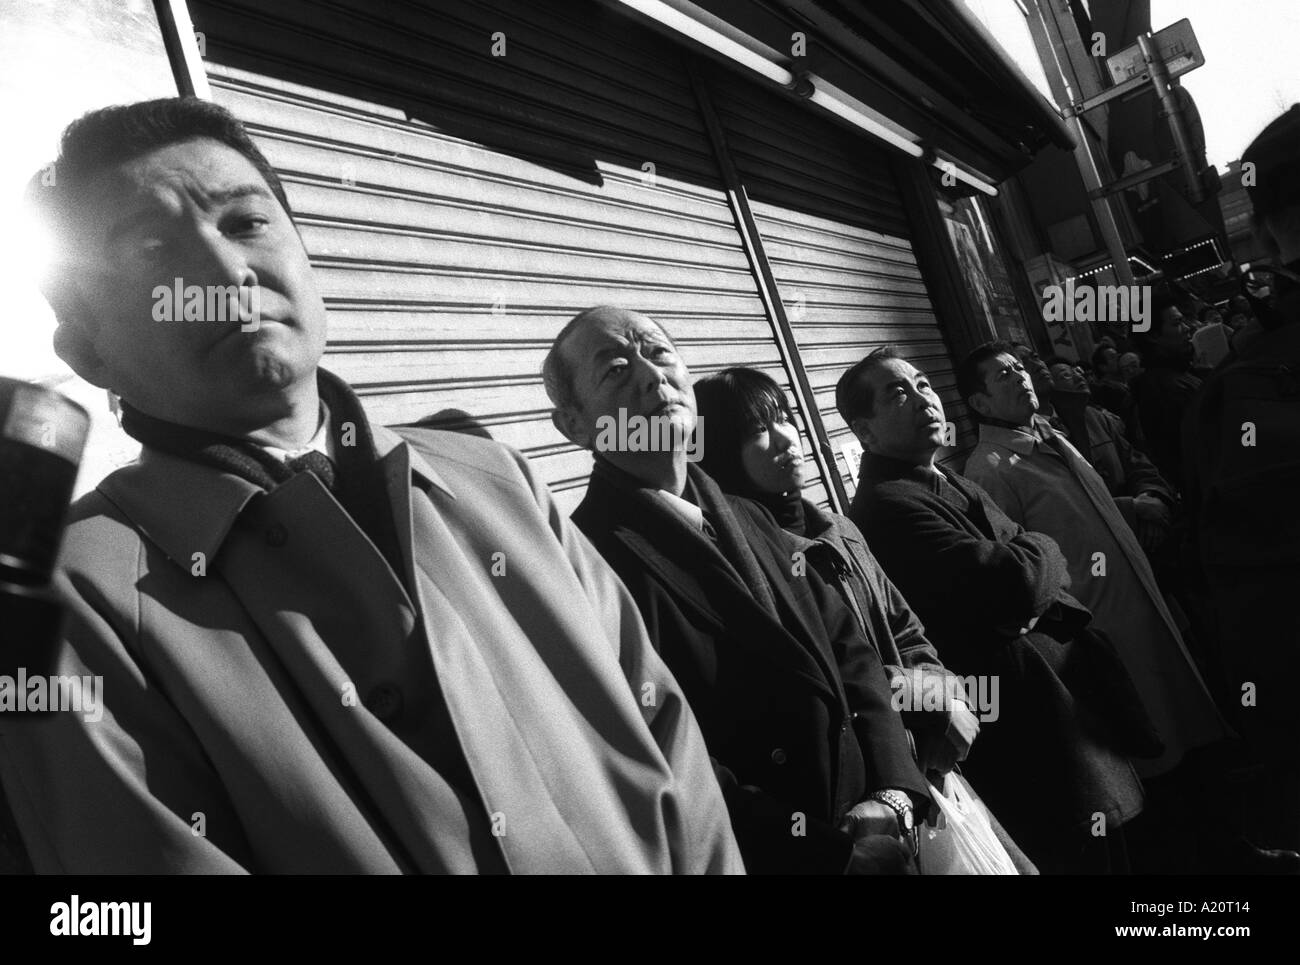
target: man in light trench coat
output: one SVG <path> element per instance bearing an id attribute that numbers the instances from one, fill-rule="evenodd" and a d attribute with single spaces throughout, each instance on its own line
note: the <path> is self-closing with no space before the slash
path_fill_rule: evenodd
<path id="1" fill-rule="evenodd" d="M 44 720 L 7 718 L 0 732 L 0 776 L 37 872 L 376 873 L 421 872 L 739 872 L 743 868 L 696 720 L 648 639 L 632 599 L 607 565 L 559 511 L 520 454 L 487 440 L 424 429 L 390 430 L 370 422 L 346 383 L 318 367 L 327 331 L 324 305 L 277 177 L 236 119 L 218 107 L 190 98 L 95 111 L 65 131 L 54 187 L 31 187 L 59 242 L 59 263 L 45 287 L 59 322 L 55 347 L 80 375 L 121 395 L 125 428 L 144 444 L 140 462 L 114 473 L 73 507 L 58 579 L 69 609 L 58 672 L 102 677 L 102 714 L 63 712 Z"/>

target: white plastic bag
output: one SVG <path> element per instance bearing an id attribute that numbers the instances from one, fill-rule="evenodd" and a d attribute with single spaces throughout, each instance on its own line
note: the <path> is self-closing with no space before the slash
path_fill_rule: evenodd
<path id="1" fill-rule="evenodd" d="M 1019 873 L 1006 850 L 997 838 L 989 821 L 987 809 L 963 778 L 953 770 L 945 775 L 942 792 L 930 784 L 931 795 L 940 813 L 937 826 L 921 825 L 918 861 L 920 873 L 926 875 L 1014 875 Z"/>

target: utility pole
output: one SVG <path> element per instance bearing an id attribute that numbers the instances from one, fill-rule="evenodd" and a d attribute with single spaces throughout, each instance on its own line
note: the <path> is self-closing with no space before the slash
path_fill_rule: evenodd
<path id="1" fill-rule="evenodd" d="M 1081 113 L 1075 106 L 1097 95 L 1103 90 L 1093 62 L 1069 10 L 1068 0 L 1037 0 L 1033 7 L 1037 15 L 1029 18 L 1031 31 L 1039 48 L 1044 70 L 1058 106 L 1071 124 L 1076 140 L 1074 156 L 1088 193 L 1097 225 L 1111 258 L 1114 274 L 1118 283 L 1128 287 L 1135 283 L 1114 205 L 1123 201 L 1105 189 L 1114 178 L 1104 157 L 1099 157 Z"/>
<path id="2" fill-rule="evenodd" d="M 1176 94 L 1171 90 L 1169 72 L 1160 54 L 1155 48 L 1150 36 L 1143 34 L 1136 38 L 1150 74 L 1154 90 L 1161 103 L 1163 116 L 1167 118 L 1186 184 L 1188 200 L 1194 205 L 1202 202 L 1206 196 L 1184 121 L 1182 105 Z"/>

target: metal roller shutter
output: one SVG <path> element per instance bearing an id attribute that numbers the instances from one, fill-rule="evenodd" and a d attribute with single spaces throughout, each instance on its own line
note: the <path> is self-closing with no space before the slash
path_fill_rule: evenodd
<path id="1" fill-rule="evenodd" d="M 332 326 L 325 364 L 354 385 L 374 419 L 387 424 L 412 422 L 440 412 L 440 425 L 463 428 L 476 423 L 497 439 L 525 451 L 567 511 L 581 499 L 591 461 L 553 430 L 539 372 L 548 343 L 571 314 L 596 303 L 619 303 L 647 311 L 665 322 L 697 376 L 734 363 L 758 366 L 788 382 L 725 196 L 679 49 L 596 5 L 585 1 L 547 7 L 511 0 L 452 4 L 281 1 L 268 9 L 251 2 L 200 0 L 190 8 L 205 45 L 213 97 L 244 119 L 282 176 L 326 298 Z M 504 35 L 505 56 L 493 57 L 494 34 Z"/>
<path id="2" fill-rule="evenodd" d="M 889 343 L 930 376 L 962 441 L 972 438 L 965 405 L 958 396 L 950 353 L 919 272 L 899 191 L 885 150 L 803 106 L 717 70 L 708 73 L 712 99 L 750 203 L 827 435 L 836 454 L 854 437 L 835 409 L 834 388 L 840 374 L 874 348 Z M 948 453 L 948 458 L 964 459 L 964 451 Z"/>

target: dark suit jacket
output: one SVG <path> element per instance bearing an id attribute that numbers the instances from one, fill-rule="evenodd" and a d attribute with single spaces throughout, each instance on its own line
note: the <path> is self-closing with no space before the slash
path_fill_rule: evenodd
<path id="1" fill-rule="evenodd" d="M 1049 536 L 1025 531 L 1007 517 L 977 485 L 945 469 L 943 485 L 904 462 L 866 454 L 860 472 L 859 485 L 849 515 L 866 536 L 874 554 L 923 622 L 946 667 L 961 675 L 996 675 L 999 679 L 998 719 L 985 722 L 965 767 L 988 804 L 1032 858 L 1054 868 L 1050 850 L 1064 832 L 1086 830 L 1094 812 L 1102 811 L 1112 826 L 1130 818 L 1141 807 L 1140 787 L 1126 759 L 1114 750 L 1101 709 L 1114 694 L 1095 693 L 1096 677 L 1084 671 L 1086 652 L 1068 645 L 1087 625 L 1091 614 L 1065 591 L 1069 576 L 1060 550 Z M 1030 634 L 1007 633 L 1036 619 L 1040 621 Z M 945 484 L 970 503 L 964 511 Z"/>
<path id="2" fill-rule="evenodd" d="M 742 535 L 771 590 L 777 616 L 764 606 L 716 546 L 653 492 L 599 460 L 586 496 L 572 518 L 621 577 L 638 604 L 652 641 L 682 686 L 704 732 L 748 870 L 759 873 L 841 873 L 848 864 L 853 840 L 835 828 L 846 812 L 876 788 L 902 788 L 923 804 L 928 799 L 925 781 L 915 767 L 899 715 L 890 707 L 890 688 L 875 650 L 860 634 L 851 612 L 813 571 L 796 577 L 785 536 L 767 511 L 748 501 L 724 496 L 698 467 L 689 467 L 690 484 L 715 527 Z"/>

